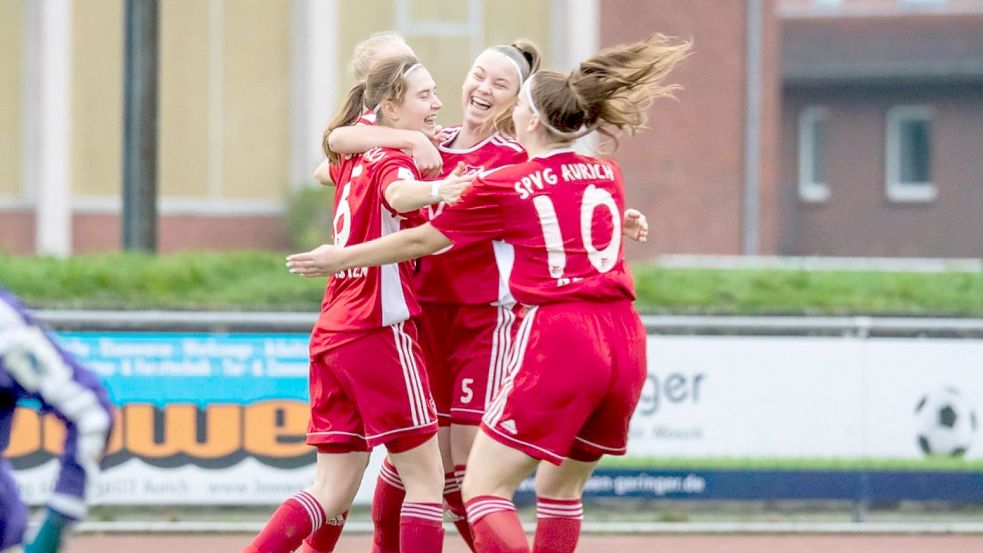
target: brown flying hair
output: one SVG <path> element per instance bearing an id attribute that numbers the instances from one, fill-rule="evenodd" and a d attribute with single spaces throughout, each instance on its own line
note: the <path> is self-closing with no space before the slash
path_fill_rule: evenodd
<path id="1" fill-rule="evenodd" d="M 692 41 L 674 43 L 672 38 L 659 34 L 654 34 L 644 41 L 608 48 L 582 62 L 579 67 L 567 75 L 557 71 L 543 71 L 536 73 L 529 83 L 529 98 L 533 111 L 537 113 L 549 133 L 561 142 L 572 141 L 595 130 L 611 140 L 606 153 L 613 152 L 618 146 L 617 134 L 633 135 L 646 124 L 648 108 L 657 97 L 673 97 L 673 92 L 681 87 L 675 84 L 663 84 L 663 80 L 684 59 L 691 53 Z"/>

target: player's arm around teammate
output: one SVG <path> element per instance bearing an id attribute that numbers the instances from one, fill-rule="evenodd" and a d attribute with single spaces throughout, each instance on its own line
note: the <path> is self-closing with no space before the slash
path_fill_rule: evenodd
<path id="1" fill-rule="evenodd" d="M 452 205 L 457 202 L 470 185 L 473 176 L 464 174 L 459 168 L 439 180 L 424 181 L 407 168 L 400 171 L 397 179 L 383 190 L 387 204 L 398 213 L 408 213 L 437 202 L 444 202 Z M 362 125 L 362 131 L 367 131 L 371 135 L 389 136 L 386 131 L 380 131 L 380 126 L 391 132 L 424 136 L 428 133 L 436 132 L 436 115 L 442 105 L 436 94 L 436 89 L 407 91 L 396 86 L 401 97 L 406 94 L 414 95 L 412 101 L 420 105 L 429 104 L 432 111 L 423 121 L 426 131 L 420 131 L 382 125 Z M 370 113 L 376 118 L 384 118 L 392 124 L 400 124 L 400 118 L 405 116 L 399 112 L 401 106 L 392 102 L 383 102 L 372 107 Z M 334 149 L 330 138 L 337 131 L 349 126 L 346 121 L 353 118 L 352 109 L 348 109 L 348 113 L 340 119 L 344 124 L 333 123 L 325 134 L 325 150 L 332 161 L 338 162 L 341 158 L 341 153 Z M 351 95 L 364 94 L 364 84 L 359 83 L 351 90 L 345 105 L 356 105 Z M 403 149 L 382 144 L 373 148 Z M 403 145 L 398 141 L 393 141 L 394 144 Z"/>
<path id="2" fill-rule="evenodd" d="M 330 172 L 330 152 L 345 154 L 361 153 L 372 147 L 385 146 L 402 149 L 408 148 L 422 174 L 426 177 L 436 175 L 441 170 L 441 158 L 431 140 L 427 139 L 424 133 L 417 131 L 404 131 L 405 141 L 399 145 L 393 145 L 374 142 L 369 146 L 362 149 L 349 151 L 337 148 L 330 140 L 332 129 L 328 128 L 322 138 L 322 148 L 326 154 L 326 158 L 317 168 L 314 173 L 315 180 L 324 185 L 334 185 Z M 374 34 L 357 44 L 348 67 L 349 72 L 356 83 L 364 83 L 367 75 L 372 66 L 379 61 L 391 57 L 402 55 L 416 56 L 413 51 L 402 36 L 393 31 L 382 31 Z M 348 114 L 350 122 L 336 130 L 341 131 L 349 126 L 359 126 L 372 127 L 375 119 L 375 114 L 363 106 L 354 106 L 356 112 Z"/>
<path id="3" fill-rule="evenodd" d="M 12 419 L 17 399 L 33 399 L 40 402 L 42 411 L 54 413 L 66 426 L 66 435 L 61 467 L 40 528 L 31 543 L 25 545 L 25 553 L 53 553 L 60 550 L 63 539 L 76 523 L 87 514 L 86 498 L 100 469 L 99 465 L 105 452 L 113 419 L 113 411 L 103 387 L 97 377 L 61 348 L 40 328 L 17 300 L 9 293 L 0 288 L 0 395 L 15 401 L 0 401 L 0 444 L 5 445 L 9 439 Z M 0 552 L 20 545 L 26 523 L 26 510 L 17 496 L 6 460 L 0 461 Z"/>

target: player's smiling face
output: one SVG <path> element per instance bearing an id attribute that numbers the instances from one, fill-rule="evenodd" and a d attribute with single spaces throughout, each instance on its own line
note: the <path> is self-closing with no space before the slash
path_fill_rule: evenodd
<path id="1" fill-rule="evenodd" d="M 406 77 L 404 98 L 402 104 L 393 107 L 393 117 L 386 117 L 384 123 L 392 127 L 401 129 L 422 131 L 431 136 L 435 130 L 436 118 L 442 104 L 437 95 L 435 82 L 427 69 L 421 66 L 408 73 Z"/>
<path id="2" fill-rule="evenodd" d="M 465 124 L 480 125 L 509 105 L 514 99 L 519 89 L 519 77 L 515 63 L 506 58 L 503 54 L 488 49 L 477 57 L 462 87 L 463 112 Z"/>

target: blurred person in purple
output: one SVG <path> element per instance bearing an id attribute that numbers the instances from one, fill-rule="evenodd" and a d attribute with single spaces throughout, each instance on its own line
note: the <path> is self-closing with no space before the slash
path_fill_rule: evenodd
<path id="1" fill-rule="evenodd" d="M 12 475 L 12 467 L 7 459 L 0 459 L 0 552 L 19 551 L 22 544 L 24 553 L 50 553 L 59 551 L 63 540 L 74 524 L 87 514 L 86 495 L 100 469 L 100 463 L 105 452 L 113 420 L 113 412 L 105 389 L 96 376 L 58 345 L 11 293 L 0 287 L 0 452 L 5 451 L 10 441 L 15 409 L 19 400 L 39 402 L 42 413 L 54 413 L 65 425 L 66 437 L 54 490 L 48 501 L 43 521 L 33 540 L 26 544 L 27 509 L 19 497 Z"/>

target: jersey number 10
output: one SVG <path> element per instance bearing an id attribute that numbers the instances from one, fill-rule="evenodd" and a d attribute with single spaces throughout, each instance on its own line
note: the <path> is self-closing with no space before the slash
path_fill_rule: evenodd
<path id="1" fill-rule="evenodd" d="M 605 273 L 613 269 L 617 262 L 622 239 L 622 218 L 612 195 L 606 190 L 590 185 L 585 189 L 580 208 L 580 223 L 581 239 L 589 261 L 599 273 Z M 567 256 L 564 246 L 564 241 L 553 202 L 547 195 L 533 197 L 533 203 L 539 218 L 548 255 L 547 260 L 551 278 L 563 279 L 567 263 Z M 611 215 L 613 227 L 611 241 L 603 248 L 598 250 L 593 241 L 592 231 L 596 208 L 605 207 Z"/>

